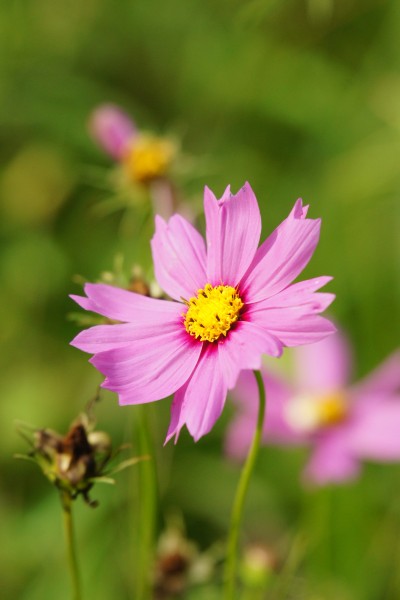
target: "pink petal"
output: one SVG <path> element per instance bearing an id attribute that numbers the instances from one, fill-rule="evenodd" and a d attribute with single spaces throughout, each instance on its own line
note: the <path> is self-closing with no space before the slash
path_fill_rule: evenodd
<path id="1" fill-rule="evenodd" d="M 137 339 L 134 343 L 96 354 L 91 360 L 95 367 L 107 377 L 101 386 L 118 393 L 120 404 L 138 404 L 158 400 L 169 396 L 182 386 L 188 379 L 193 371 L 200 356 L 202 345 L 190 338 L 185 331 L 170 324 L 158 334 Z"/>
<path id="2" fill-rule="evenodd" d="M 89 298 L 85 297 L 77 296 L 79 295 L 70 294 L 69 297 L 81 307 L 88 311 L 92 311 L 92 303 Z"/>
<path id="3" fill-rule="evenodd" d="M 331 303 L 334 299 L 335 295 L 331 293 L 314 293 L 319 289 L 331 281 L 333 277 L 324 276 L 306 280 L 290 285 L 286 288 L 275 295 L 258 302 L 254 303 L 249 299 L 248 303 L 253 311 L 273 308 L 294 307 L 301 309 L 305 312 L 314 313 L 318 313 L 324 311 Z"/>
<path id="4" fill-rule="evenodd" d="M 249 184 L 247 182 L 242 189 L 235 195 L 230 195 L 228 190 L 220 200 L 216 199 L 214 195 L 209 189 L 205 187 L 204 202 L 204 207 L 206 219 L 207 255 L 207 266 L 208 282 L 214 285 L 224 284 L 235 287 L 239 282 L 249 266 L 255 254 L 259 241 L 261 230 L 261 219 L 257 200 Z"/>
<path id="5" fill-rule="evenodd" d="M 331 431 L 321 437 L 317 442 L 311 457 L 304 472 L 305 480 L 318 485 L 323 485 L 342 482 L 356 478 L 360 470 L 360 465 L 358 461 L 352 454 L 347 446 L 346 436 L 338 427 L 335 431 Z"/>
<path id="6" fill-rule="evenodd" d="M 240 286 L 241 291 L 246 297 L 248 302 L 256 302 L 272 296 L 287 287 L 301 272 L 309 261 L 319 240 L 320 220 L 305 219 L 305 210 L 299 198 L 287 219 L 283 221 L 259 248 L 250 267 L 244 276 Z"/>
<path id="7" fill-rule="evenodd" d="M 183 326 L 181 314 L 182 310 L 182 306 L 177 303 L 165 303 L 171 305 L 167 308 L 173 309 L 163 313 L 155 313 L 153 318 L 145 313 L 134 323 L 112 324 L 101 325 L 95 326 L 81 332 L 72 340 L 71 345 L 76 347 L 83 351 L 94 354 L 105 351 L 127 346 L 131 346 L 141 339 L 157 337 L 162 332 L 171 331 L 175 331 Z"/>
<path id="8" fill-rule="evenodd" d="M 391 394 L 400 391 L 400 349 L 394 352 L 380 365 L 370 374 L 352 388 L 353 391 L 358 394 Z"/>
<path id="9" fill-rule="evenodd" d="M 316 343 L 298 348 L 294 351 L 296 378 L 299 388 L 308 392 L 325 393 L 335 390 L 344 389 L 347 385 L 349 380 L 352 367 L 351 352 L 347 339 L 341 331 L 331 335 Z"/>
<path id="10" fill-rule="evenodd" d="M 312 314 L 302 314 L 301 310 L 295 307 L 289 307 L 281 309 L 249 310 L 248 315 L 249 319 L 255 324 L 262 327 L 277 338 L 283 346 L 296 346 L 316 342 L 337 330 L 332 323 L 326 319 L 318 315 Z"/>
<path id="11" fill-rule="evenodd" d="M 137 131 L 135 125 L 128 115 L 119 108 L 111 104 L 98 107 L 92 114 L 90 120 L 89 126 L 92 136 L 103 149 L 112 157 L 117 160 L 122 159 L 128 145 L 135 138 Z"/>
<path id="12" fill-rule="evenodd" d="M 127 290 L 104 284 L 95 284 L 87 283 L 84 288 L 87 298 L 72 295 L 71 298 L 86 310 L 93 311 L 110 319 L 125 322 L 142 323 L 144 327 L 152 323 L 162 323 L 169 319 L 181 314 L 184 310 L 184 305 L 158 299 L 150 298 Z"/>
<path id="13" fill-rule="evenodd" d="M 179 215 L 174 215 L 167 224 L 161 217 L 156 216 L 156 231 L 151 242 L 155 273 L 158 282 L 162 289 L 173 298 L 177 300 L 183 298 L 187 300 L 197 293 L 207 282 L 205 267 L 206 263 L 206 257 L 204 240 L 198 232 L 192 225 Z"/>
<path id="14" fill-rule="evenodd" d="M 174 436 L 178 437 L 180 430 L 185 423 L 195 442 L 210 431 L 221 413 L 226 399 L 227 390 L 219 363 L 216 345 L 210 344 L 205 346 L 201 357 L 189 381 L 176 393 L 171 409 L 171 423 L 167 435 L 166 442 Z"/>
<path id="15" fill-rule="evenodd" d="M 400 460 L 400 397 L 391 399 L 382 395 L 375 398 L 371 398 L 366 400 L 360 399 L 356 408 L 351 430 L 349 434 L 350 444 L 352 451 L 358 458 L 370 459 L 380 461 L 394 461 Z"/>
<path id="16" fill-rule="evenodd" d="M 235 385 L 240 371 L 244 369 L 259 370 L 261 367 L 261 358 L 262 354 L 266 354 L 277 357 L 282 354 L 282 345 L 276 337 L 264 329 L 250 322 L 244 321 L 239 321 L 236 325 L 235 329 L 230 332 L 226 338 L 218 343 L 218 352 L 223 375 L 228 389 L 232 389 Z"/>
<path id="17" fill-rule="evenodd" d="M 328 321 L 317 315 L 333 301 L 335 295 L 326 293 L 315 293 L 316 289 L 326 284 L 331 279 L 327 277 L 322 277 L 297 283 L 289 286 L 284 290 L 267 299 L 257 302 L 247 304 L 246 318 L 267 330 L 277 338 L 283 344 L 287 346 L 294 346 L 317 341 L 335 331 L 335 327 Z"/>
<path id="18" fill-rule="evenodd" d="M 164 444 L 165 446 L 173 436 L 175 438 L 175 443 L 177 443 L 179 437 L 180 431 L 184 425 L 183 411 L 183 407 L 186 390 L 187 386 L 186 384 L 175 392 L 171 406 L 171 417 L 167 434 Z"/>

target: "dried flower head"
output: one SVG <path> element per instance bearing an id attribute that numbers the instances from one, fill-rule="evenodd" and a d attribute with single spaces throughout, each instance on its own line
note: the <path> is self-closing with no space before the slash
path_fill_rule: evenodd
<path id="1" fill-rule="evenodd" d="M 96 482 L 100 482 L 113 484 L 114 480 L 109 476 L 147 457 L 135 457 L 113 465 L 115 457 L 126 447 L 120 447 L 113 452 L 111 438 L 106 432 L 94 430 L 94 423 L 88 412 L 79 416 L 71 425 L 66 435 L 62 435 L 50 429 L 36 429 L 24 424 L 18 424 L 18 431 L 31 447 L 30 453 L 23 455 L 19 454 L 15 457 L 30 460 L 38 464 L 45 476 L 62 492 L 74 499 L 80 494 L 90 506 L 97 507 L 97 502 L 89 499 L 89 492 Z"/>

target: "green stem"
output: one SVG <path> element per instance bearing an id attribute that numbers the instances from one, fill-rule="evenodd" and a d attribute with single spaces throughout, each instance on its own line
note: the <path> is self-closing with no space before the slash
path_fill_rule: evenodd
<path id="1" fill-rule="evenodd" d="M 150 600 L 152 597 L 150 575 L 154 551 L 155 524 L 157 509 L 157 481 L 150 430 L 146 410 L 147 406 L 140 406 L 138 411 L 140 414 L 140 420 L 138 431 L 139 455 L 151 455 L 150 460 L 146 460 L 139 463 L 138 467 L 139 485 L 139 510 L 138 531 L 139 537 L 136 578 L 137 582 L 135 599 L 140 600 Z"/>
<path id="2" fill-rule="evenodd" d="M 72 501 L 70 495 L 66 492 L 61 492 L 61 500 L 63 515 L 64 527 L 67 551 L 68 562 L 71 580 L 72 590 L 72 600 L 82 600 L 78 563 L 76 549 L 76 545 L 73 525 L 72 512 Z"/>
<path id="3" fill-rule="evenodd" d="M 224 600 L 235 600 L 236 572 L 237 572 L 238 552 L 239 532 L 242 519 L 244 504 L 252 472 L 254 467 L 258 452 L 262 435 L 266 402 L 265 389 L 260 371 L 254 371 L 258 387 L 259 397 L 259 405 L 257 423 L 251 446 L 248 453 L 246 461 L 242 469 L 233 505 L 231 516 L 231 523 L 228 537 L 226 563 L 225 563 L 223 596 Z"/>

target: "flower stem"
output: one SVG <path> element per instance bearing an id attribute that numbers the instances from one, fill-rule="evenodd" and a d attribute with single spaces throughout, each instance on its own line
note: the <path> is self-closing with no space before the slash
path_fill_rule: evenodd
<path id="1" fill-rule="evenodd" d="M 72 600 L 82 600 L 79 571 L 77 557 L 75 539 L 72 516 L 72 501 L 70 495 L 66 492 L 61 491 L 61 501 L 63 513 L 64 528 L 65 534 L 68 562 L 72 587 Z"/>
<path id="2" fill-rule="evenodd" d="M 224 579 L 223 600 L 235 600 L 235 593 L 238 553 L 239 532 L 242 518 L 245 499 L 251 476 L 257 456 L 261 440 L 264 420 L 266 402 L 265 389 L 260 371 L 254 371 L 258 387 L 259 397 L 259 407 L 256 427 L 251 445 L 244 465 L 242 469 L 234 500 L 231 516 L 231 521 L 227 545 L 227 553 L 224 574 Z"/>
<path id="3" fill-rule="evenodd" d="M 139 486 L 139 519 L 138 523 L 139 545 L 137 558 L 136 585 L 136 594 L 135 598 L 138 600 L 150 600 L 152 596 L 150 580 L 150 575 L 154 551 L 155 524 L 157 509 L 157 480 L 154 459 L 141 461 L 138 466 Z M 146 408 L 141 406 L 138 411 L 140 414 L 140 421 L 138 429 L 138 442 L 140 455 L 154 454 L 152 444 L 148 419 Z"/>

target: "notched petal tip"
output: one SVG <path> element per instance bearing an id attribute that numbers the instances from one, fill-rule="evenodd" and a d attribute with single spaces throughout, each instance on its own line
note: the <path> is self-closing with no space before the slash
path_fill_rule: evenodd
<path id="1" fill-rule="evenodd" d="M 68 296 L 81 307 L 88 311 L 92 310 L 91 305 L 90 299 L 86 297 L 72 294 Z"/>
<path id="2" fill-rule="evenodd" d="M 221 197 L 218 199 L 209 187 L 205 185 L 204 192 L 204 203 L 209 203 L 216 204 L 220 208 L 228 201 L 232 198 L 238 194 L 232 194 L 231 189 L 230 183 L 225 189 Z"/>
<path id="3" fill-rule="evenodd" d="M 225 189 L 219 201 L 221 203 L 224 201 L 229 200 L 232 196 L 231 188 L 230 183 Z"/>
<path id="4" fill-rule="evenodd" d="M 205 435 L 209 433 L 216 422 L 214 421 L 211 426 L 207 427 L 201 427 L 201 429 L 199 429 L 196 425 L 196 429 L 193 427 L 191 423 L 186 422 L 186 426 L 188 430 L 190 435 L 196 444 L 204 435 Z"/>
<path id="5" fill-rule="evenodd" d="M 238 191 L 237 196 L 241 193 L 243 193 L 246 197 L 250 197 L 252 199 L 250 200 L 255 200 L 258 206 L 258 202 L 256 196 L 256 195 L 250 184 L 246 181 L 242 188 Z"/>
<path id="6" fill-rule="evenodd" d="M 309 207 L 309 205 L 304 205 L 303 207 L 303 202 L 302 198 L 298 198 L 295 203 L 292 210 L 288 216 L 298 220 L 299 219 L 306 219 Z"/>
<path id="7" fill-rule="evenodd" d="M 179 431 L 174 431 L 170 433 L 168 433 L 164 442 L 163 444 L 164 448 L 173 437 L 174 439 L 174 445 L 176 445 L 178 441 L 180 433 L 180 429 Z"/>
<path id="8" fill-rule="evenodd" d="M 156 214 L 155 217 L 155 223 L 156 229 L 157 231 L 157 227 L 161 227 L 165 228 L 167 226 L 167 222 L 163 217 L 158 214 Z"/>
<path id="9" fill-rule="evenodd" d="M 208 200 L 210 200 L 214 202 L 218 200 L 217 199 L 215 195 L 211 189 L 206 185 L 204 188 L 204 201 Z"/>
<path id="10" fill-rule="evenodd" d="M 291 216 L 295 218 L 302 218 L 303 214 L 303 203 L 302 198 L 298 198 L 295 202 L 295 203 L 289 216 Z"/>

